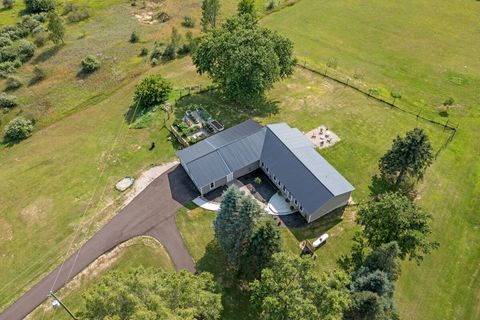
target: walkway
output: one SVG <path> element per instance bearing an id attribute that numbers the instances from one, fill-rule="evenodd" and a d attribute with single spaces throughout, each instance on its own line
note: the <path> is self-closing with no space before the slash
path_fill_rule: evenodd
<path id="1" fill-rule="evenodd" d="M 195 265 L 176 226 L 175 214 L 183 205 L 192 201 L 199 194 L 181 166 L 176 166 L 156 179 L 143 191 L 124 208 L 108 223 L 60 266 L 51 272 L 15 302 L 0 315 L 0 320 L 19 320 L 24 318 L 46 299 L 50 290 L 56 291 L 62 287 L 72 278 L 100 256 L 125 241 L 137 236 L 149 235 L 159 240 L 168 252 L 177 270 L 186 269 L 195 273 Z"/>

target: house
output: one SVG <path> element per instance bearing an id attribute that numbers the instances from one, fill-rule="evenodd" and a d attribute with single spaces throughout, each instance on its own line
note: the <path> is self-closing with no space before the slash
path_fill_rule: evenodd
<path id="1" fill-rule="evenodd" d="M 307 221 L 311 222 L 332 211 L 347 204 L 354 188 L 345 178 L 316 151 L 315 147 L 298 129 L 289 127 L 286 123 L 280 123 L 263 126 L 252 120 L 248 120 L 238 125 L 223 131 L 187 148 L 177 152 L 182 165 L 202 195 L 212 190 L 225 185 L 242 176 L 257 169 L 261 168 L 282 193 Z"/>

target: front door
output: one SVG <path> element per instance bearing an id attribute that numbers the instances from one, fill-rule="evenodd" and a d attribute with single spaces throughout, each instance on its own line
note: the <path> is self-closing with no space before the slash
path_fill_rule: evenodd
<path id="1" fill-rule="evenodd" d="M 233 173 L 231 173 L 227 175 L 227 183 L 231 183 L 229 182 L 233 181 Z"/>

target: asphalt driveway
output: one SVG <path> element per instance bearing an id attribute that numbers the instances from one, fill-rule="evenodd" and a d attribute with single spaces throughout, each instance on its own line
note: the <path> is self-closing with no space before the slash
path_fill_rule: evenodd
<path id="1" fill-rule="evenodd" d="M 176 166 L 160 176 L 136 197 L 76 252 L 66 260 L 64 264 L 59 266 L 23 295 L 0 315 L 0 320 L 13 320 L 22 319 L 35 309 L 39 305 L 44 302 L 52 288 L 54 292 L 62 287 L 71 279 L 99 257 L 123 242 L 137 236 L 148 235 L 158 239 L 168 252 L 177 270 L 186 269 L 195 273 L 195 265 L 176 226 L 175 213 L 184 205 L 188 203 L 199 195 L 193 184 L 181 166 Z"/>

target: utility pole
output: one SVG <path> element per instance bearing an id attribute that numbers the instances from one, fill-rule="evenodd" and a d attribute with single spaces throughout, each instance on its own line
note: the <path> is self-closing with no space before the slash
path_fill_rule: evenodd
<path id="1" fill-rule="evenodd" d="M 77 318 L 76 318 L 70 309 L 52 292 L 54 291 L 50 291 L 50 295 L 56 300 L 54 301 L 58 301 L 58 302 L 65 310 L 71 317 L 72 319 L 77 320 L 79 319 Z"/>

